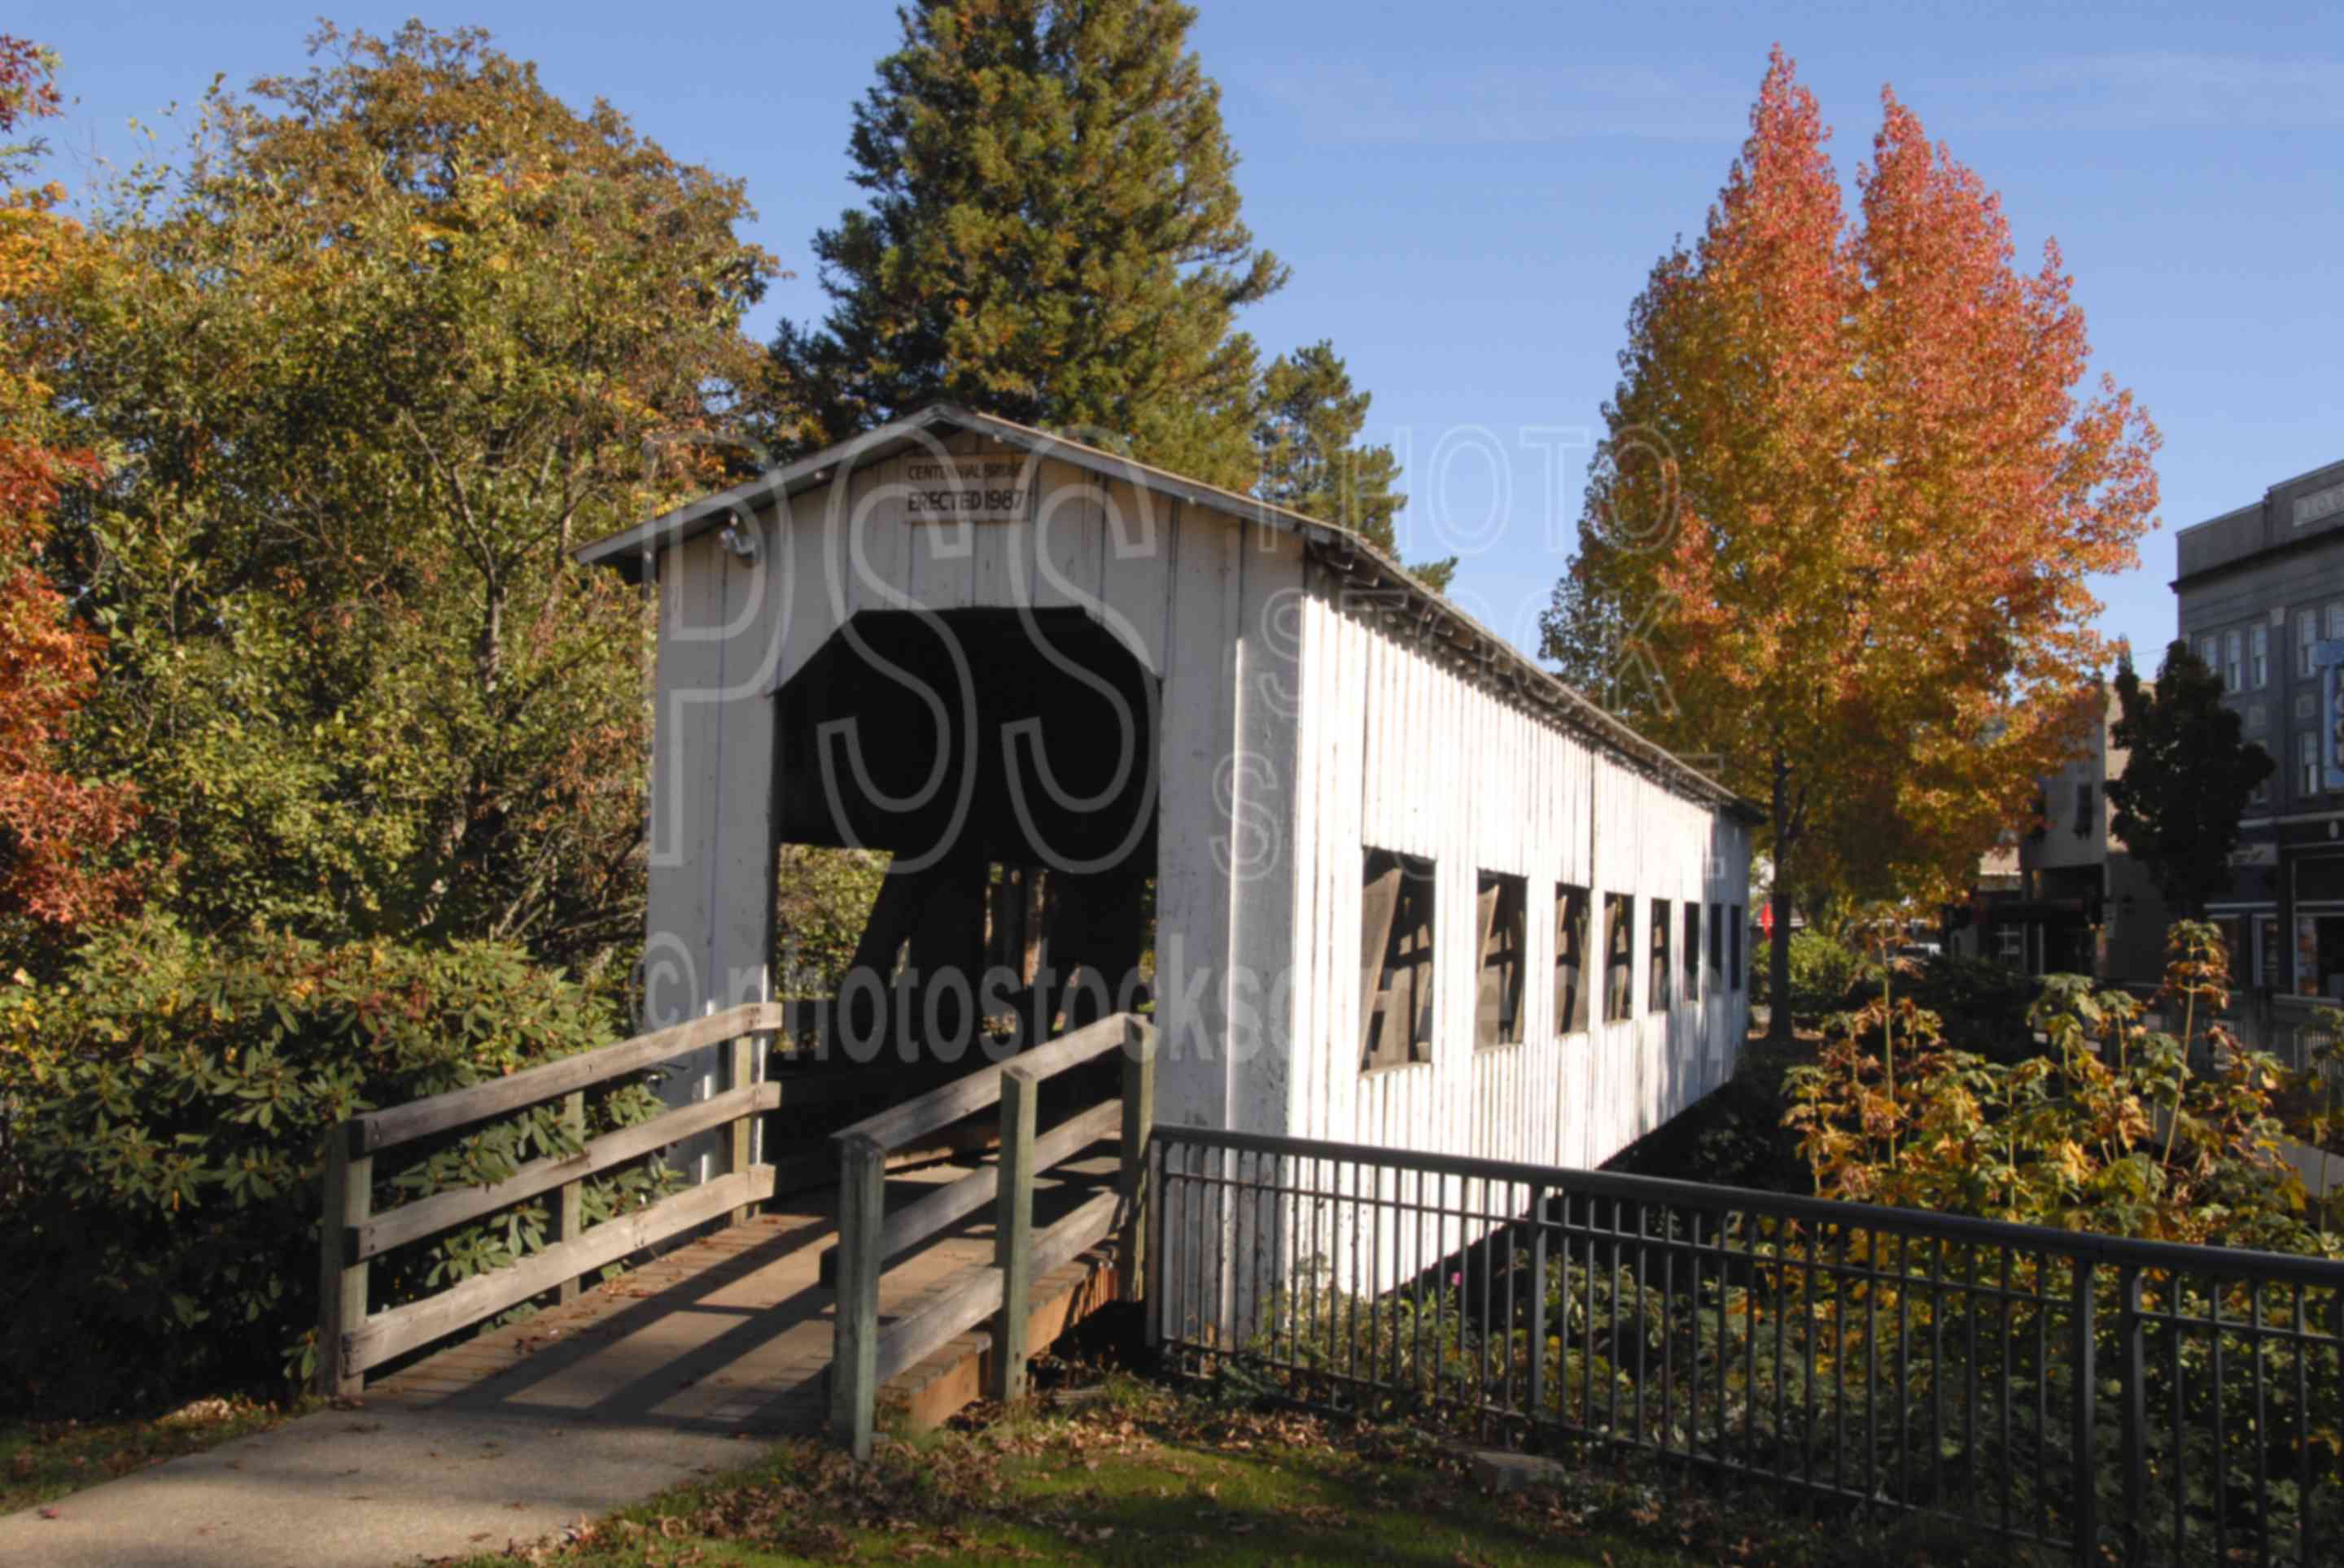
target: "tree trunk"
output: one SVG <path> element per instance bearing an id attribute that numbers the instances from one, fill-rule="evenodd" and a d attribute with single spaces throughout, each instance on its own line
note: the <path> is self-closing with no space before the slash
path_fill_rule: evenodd
<path id="1" fill-rule="evenodd" d="M 1770 810 L 1773 848 L 1773 886 L 1769 896 L 1773 918 L 1769 943 L 1769 1041 L 1785 1043 L 1792 1038 L 1793 1027 L 1789 1000 L 1792 901 L 1787 863 L 1792 831 L 1787 765 L 1779 755 L 1774 760 Z"/>

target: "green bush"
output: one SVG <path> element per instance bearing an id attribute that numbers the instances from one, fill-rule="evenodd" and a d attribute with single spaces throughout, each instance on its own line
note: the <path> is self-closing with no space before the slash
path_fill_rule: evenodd
<path id="1" fill-rule="evenodd" d="M 1793 932 L 1789 941 L 1789 1005 L 1793 1019 L 1810 1023 L 1845 1008 L 1858 976 L 1857 955 L 1835 939 L 1811 929 Z"/>
<path id="2" fill-rule="evenodd" d="M 464 943 L 431 952 L 374 943 L 325 949 L 286 938 L 213 941 L 153 918 L 116 928 L 84 948 L 60 983 L 0 985 L 0 1310 L 10 1331 L 0 1345 L 0 1403 L 72 1412 L 304 1374 L 316 1313 L 319 1152 L 325 1130 L 356 1112 L 455 1089 L 608 1041 L 612 1030 L 579 988 L 507 947 Z M 577 1147 L 550 1107 L 377 1161 L 377 1208 L 504 1177 L 524 1160 Z M 372 1272 L 377 1309 L 506 1262 L 541 1245 L 548 1216 L 542 1201 L 388 1255 Z M 645 1162 L 587 1184 L 588 1223 L 638 1203 L 670 1182 L 662 1168 Z M 590 1098 L 589 1133 L 642 1121 L 662 1107 L 640 1079 Z"/>

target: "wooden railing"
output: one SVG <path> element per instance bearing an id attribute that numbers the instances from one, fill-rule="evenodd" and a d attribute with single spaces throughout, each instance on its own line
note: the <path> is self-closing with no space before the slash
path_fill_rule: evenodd
<path id="1" fill-rule="evenodd" d="M 886 1382 L 988 1318 L 994 1319 L 995 1395 L 1008 1402 L 1023 1395 L 1028 1350 L 1026 1338 L 1033 1281 L 1080 1256 L 1119 1228 L 1122 1232 L 1119 1271 L 1125 1294 L 1137 1294 L 1141 1266 L 1139 1210 L 1147 1135 L 1154 1121 L 1155 1030 L 1138 1015 L 1118 1013 L 880 1113 L 835 1133 L 842 1180 L 830 1417 L 834 1434 L 860 1458 L 870 1454 L 879 1390 Z M 883 1330 L 879 1322 L 879 1281 L 888 1260 L 930 1240 L 989 1202 L 995 1206 L 995 1258 Z M 1002 1108 L 998 1164 L 934 1190 L 891 1215 L 884 1211 L 887 1157 L 996 1103 Z M 1116 1186 L 1081 1204 L 1036 1235 L 1032 1225 L 1035 1178 L 1110 1135 L 1119 1139 L 1120 1168 Z M 1042 1081 L 1119 1050 L 1125 1054 L 1121 1097 L 1082 1110 L 1037 1137 L 1036 1103 Z"/>
<path id="2" fill-rule="evenodd" d="M 573 1299 L 582 1277 L 690 1229 L 728 1216 L 736 1223 L 775 1190 L 774 1166 L 751 1164 L 751 1118 L 783 1105 L 784 1084 L 758 1079 L 759 1045 L 787 1025 L 784 1003 L 745 1005 L 452 1091 L 357 1116 L 334 1130 L 326 1140 L 317 1389 L 330 1395 L 359 1392 L 367 1370 L 547 1292 Z M 523 1112 L 560 1099 L 580 1151 L 536 1160 L 493 1184 L 447 1191 L 379 1212 L 373 1209 L 376 1158 L 459 1129 Z M 548 1192 L 554 1193 L 551 1244 L 510 1266 L 470 1277 L 425 1299 L 369 1313 L 369 1261 L 394 1247 L 418 1241 Z M 584 1141 L 585 1091 L 598 1084 L 728 1042 L 722 1091 L 640 1123 Z M 587 1230 L 581 1223 L 584 1181 L 691 1137 L 725 1128 L 723 1174 Z M 834 1099 L 863 1075 L 826 1075 L 788 1088 L 792 1104 Z"/>

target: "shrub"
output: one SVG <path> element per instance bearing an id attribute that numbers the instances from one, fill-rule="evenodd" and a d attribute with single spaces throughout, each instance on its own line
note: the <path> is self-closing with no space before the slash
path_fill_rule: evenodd
<path id="1" fill-rule="evenodd" d="M 1793 1019 L 1811 1023 L 1846 1007 L 1858 974 L 1858 960 L 1852 950 L 1833 937 L 1811 929 L 1793 932 L 1790 940 L 1789 1005 Z"/>
<path id="2" fill-rule="evenodd" d="M 2144 1005 L 2125 991 L 2096 991 L 2088 976 L 2047 977 L 2030 1017 L 2048 1040 L 2044 1051 L 2006 1066 L 1948 1046 L 1940 1015 L 1918 1004 L 1904 986 L 1834 1021 L 1815 1061 L 1786 1073 L 1793 1105 L 1784 1116 L 1813 1171 L 1816 1195 L 2117 1235 L 2320 1255 L 2327 1244 L 2305 1221 L 2301 1183 L 2274 1153 L 2274 1098 L 2284 1075 L 2274 1058 L 2241 1049 L 2216 1016 L 2227 993 L 2227 960 L 2215 927 L 2184 920 L 2171 927 L 2164 1005 L 2184 1021 L 2179 1035 L 2143 1027 Z"/>
<path id="3" fill-rule="evenodd" d="M 38 1403 L 50 1412 L 146 1401 L 306 1372 L 316 1310 L 319 1152 L 325 1130 L 354 1113 L 464 1086 L 609 1040 L 610 1025 L 579 988 L 507 947 L 470 943 L 430 951 L 372 943 L 326 949 L 283 937 L 213 941 L 152 918 L 115 928 L 82 950 L 60 983 L 0 986 L 0 1309 L 11 1330 L 0 1347 L 0 1403 Z M 377 1207 L 501 1178 L 527 1158 L 577 1147 L 551 1107 L 417 1149 L 406 1163 L 377 1162 Z M 543 1201 L 388 1255 L 375 1271 L 378 1308 L 505 1262 L 543 1243 Z M 667 1180 L 648 1163 L 588 1183 L 588 1223 L 641 1201 Z M 589 1134 L 656 1114 L 657 1099 L 637 1080 L 590 1097 Z"/>

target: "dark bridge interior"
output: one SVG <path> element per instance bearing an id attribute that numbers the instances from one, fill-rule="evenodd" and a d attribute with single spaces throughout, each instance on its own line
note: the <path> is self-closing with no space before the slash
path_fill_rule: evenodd
<path id="1" fill-rule="evenodd" d="M 1146 1000 L 1141 968 L 1151 943 L 1157 844 L 1158 684 L 1108 630 L 1078 610 L 868 611 L 854 616 L 780 691 L 777 826 L 787 842 L 884 849 L 894 856 L 828 1020 L 829 1043 L 854 1058 L 956 1063 L 982 1034 L 995 1050 L 1024 1047 Z"/>

